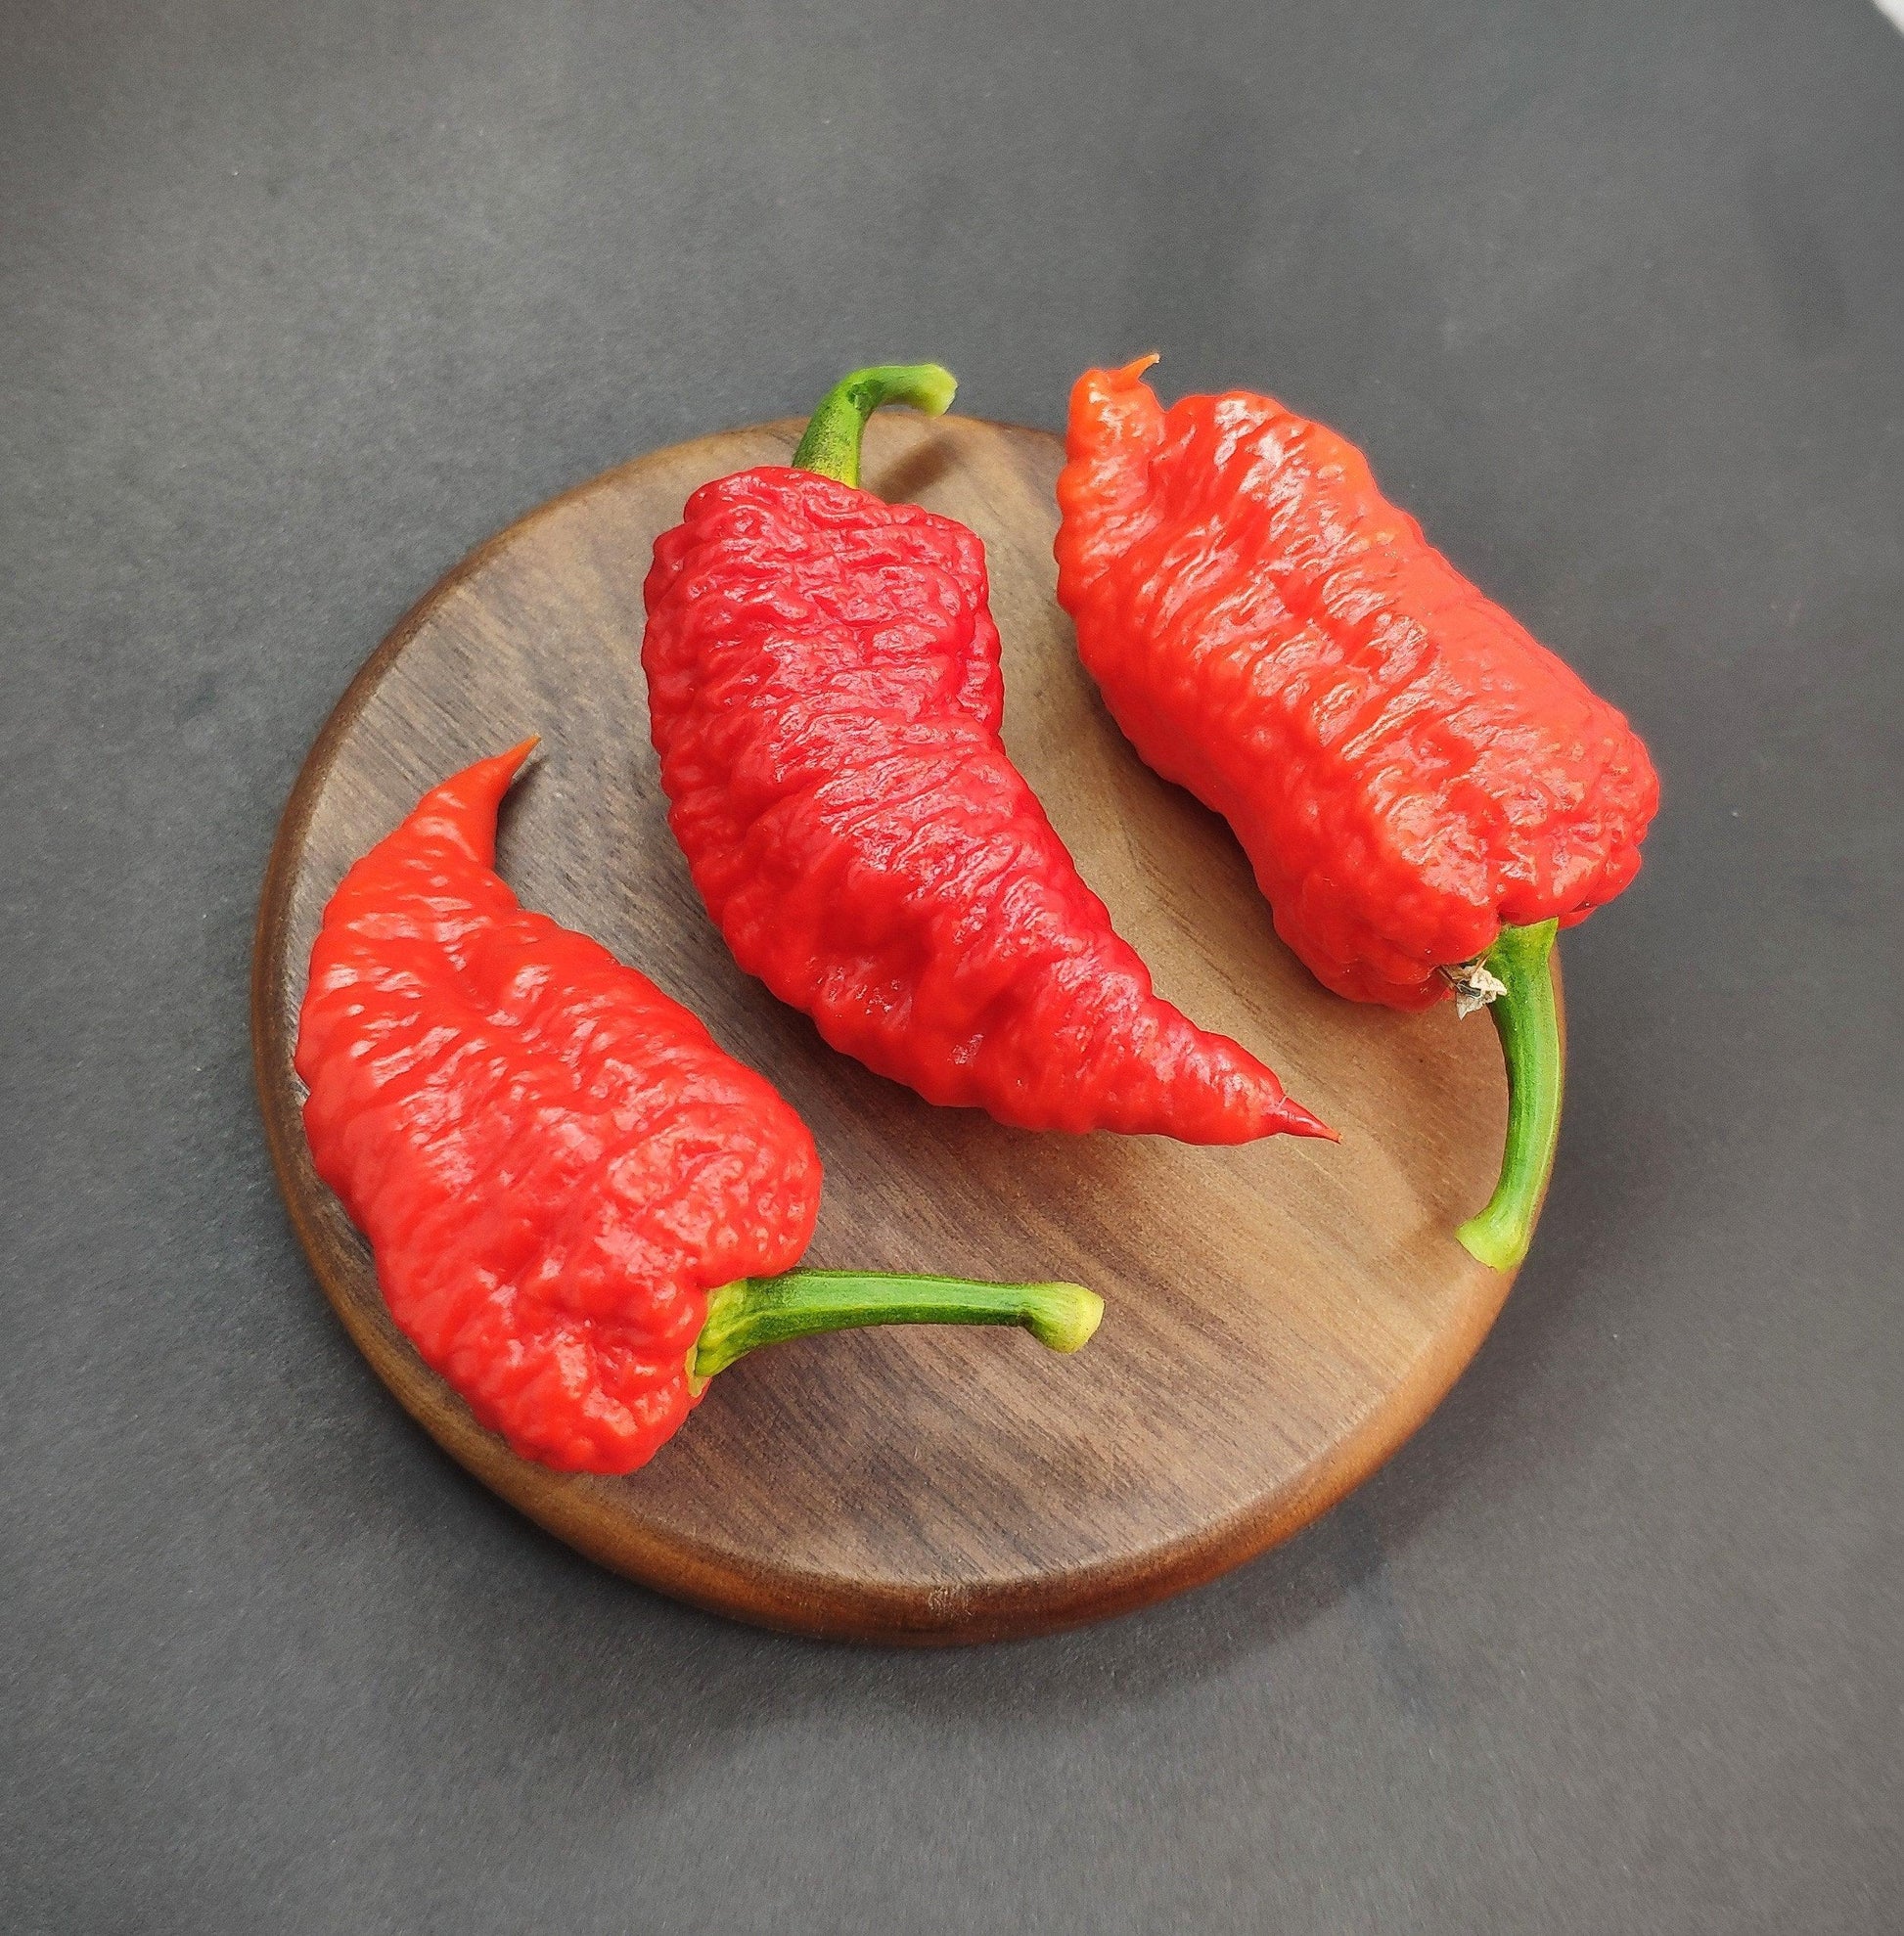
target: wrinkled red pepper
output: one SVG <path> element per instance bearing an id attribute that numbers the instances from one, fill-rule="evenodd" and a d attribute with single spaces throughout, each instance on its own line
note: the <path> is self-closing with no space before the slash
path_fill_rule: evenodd
<path id="1" fill-rule="evenodd" d="M 760 466 L 703 486 L 654 551 L 643 659 L 671 824 L 703 900 L 742 967 L 813 1017 L 828 1042 L 937 1103 L 975 1105 L 1020 1128 L 1164 1133 L 1194 1143 L 1234 1144 L 1281 1131 L 1332 1135 L 1236 1042 L 1201 1030 L 1155 993 L 1146 965 L 1119 936 L 1003 747 L 999 635 L 990 614 L 982 544 L 966 526 L 913 505 L 887 503 L 855 487 L 865 420 L 884 401 L 942 412 L 955 387 L 948 372 L 929 365 L 856 371 L 824 399 L 790 466 Z"/>
<path id="2" fill-rule="evenodd" d="M 1645 747 L 1620 715 L 1427 543 L 1415 521 L 1382 497 L 1363 456 L 1340 436 L 1255 393 L 1186 397 L 1165 411 L 1143 379 L 1150 357 L 1117 371 L 1087 371 L 1072 390 L 1066 467 L 1060 480 L 1059 595 L 1110 708 L 1146 761 L 1229 819 L 1250 859 L 1281 934 L 1325 984 L 1349 998 L 1419 1009 L 1455 992 L 1491 1002 L 1507 1054 L 1512 1102 L 1507 1158 L 1494 1202 L 1460 1235 L 1481 1260 L 1506 1268 L 1523 1255 L 1558 1133 L 1562 1064 L 1548 958 L 1556 927 L 1574 924 L 1632 880 L 1659 789 Z"/>
<path id="3" fill-rule="evenodd" d="M 517 1452 L 559 1469 L 623 1473 L 645 1463 L 681 1424 L 708 1377 L 753 1346 L 814 1331 L 892 1322 L 1014 1323 L 1065 1351 L 1090 1337 L 1102 1306 L 1082 1287 L 792 1270 L 814 1231 L 823 1177 L 808 1129 L 764 1079 L 724 1054 L 693 1015 L 595 942 L 521 906 L 492 868 L 498 805 L 533 742 L 474 765 L 430 792 L 397 830 L 352 867 L 326 909 L 301 1015 L 295 1066 L 310 1090 L 303 1116 L 316 1168 L 370 1241 L 386 1305 L 420 1353 Z"/>

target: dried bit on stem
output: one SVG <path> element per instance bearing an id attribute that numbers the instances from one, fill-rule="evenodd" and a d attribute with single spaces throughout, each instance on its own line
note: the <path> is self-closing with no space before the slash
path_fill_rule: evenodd
<path id="1" fill-rule="evenodd" d="M 1486 956 L 1482 955 L 1465 963 L 1442 967 L 1439 970 L 1453 991 L 1458 1018 L 1464 1018 L 1493 1003 L 1508 992 L 1506 983 L 1486 967 Z"/>

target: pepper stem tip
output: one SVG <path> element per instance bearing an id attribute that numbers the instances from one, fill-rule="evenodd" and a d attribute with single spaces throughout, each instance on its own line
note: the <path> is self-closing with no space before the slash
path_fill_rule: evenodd
<path id="1" fill-rule="evenodd" d="M 1054 1282 L 1024 1287 L 1039 1296 L 1027 1305 L 1023 1325 L 1039 1342 L 1055 1352 L 1069 1354 L 1082 1348 L 1095 1335 L 1105 1312 L 1102 1297 L 1085 1286 L 1069 1283 Z"/>

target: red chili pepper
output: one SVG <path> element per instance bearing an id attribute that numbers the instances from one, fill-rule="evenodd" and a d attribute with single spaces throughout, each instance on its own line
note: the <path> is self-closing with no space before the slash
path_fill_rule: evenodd
<path id="1" fill-rule="evenodd" d="M 980 540 L 959 522 L 855 489 L 866 417 L 886 400 L 942 412 L 955 388 L 948 372 L 927 365 L 856 371 L 823 400 L 790 467 L 761 466 L 704 485 L 655 547 L 643 654 L 669 818 L 699 890 L 742 967 L 814 1019 L 828 1042 L 937 1103 L 976 1105 L 1020 1128 L 1165 1133 L 1193 1143 L 1239 1143 L 1280 1131 L 1332 1135 L 1237 1043 L 1201 1030 L 1156 994 L 1146 965 L 1118 935 L 1002 745 L 999 652 Z"/>
<path id="2" fill-rule="evenodd" d="M 1189 396 L 1165 411 L 1143 380 L 1149 357 L 1118 371 L 1087 371 L 1072 390 L 1067 466 L 1060 480 L 1059 594 L 1109 706 L 1147 762 L 1228 818 L 1250 858 L 1281 934 L 1326 985 L 1354 999 L 1419 1009 L 1459 990 L 1491 1003 L 1506 1052 L 1512 1098 L 1508 1151 L 1494 1202 L 1459 1234 L 1478 1258 L 1505 1268 L 1523 1255 L 1558 1133 L 1562 1066 L 1548 958 L 1556 928 L 1578 922 L 1631 881 L 1658 796 L 1654 767 L 1626 721 L 1427 543 L 1415 521 L 1381 496 L 1364 457 L 1342 438 L 1262 395 Z"/>
<path id="3" fill-rule="evenodd" d="M 1075 1350 L 1094 1330 L 1102 1307 L 1091 1292 L 1066 1284 L 1005 1285 L 832 1272 L 789 1272 L 810 1240 L 821 1193 L 821 1166 L 808 1129 L 765 1080 L 719 1050 L 696 1017 L 592 940 L 522 908 L 492 869 L 497 807 L 533 741 L 448 780 L 348 873 L 325 912 L 301 1014 L 295 1065 L 310 1091 L 303 1117 L 317 1170 L 369 1239 L 389 1312 L 423 1356 L 517 1452 L 558 1468 L 622 1473 L 643 1463 L 679 1427 L 708 1377 L 751 1347 L 817 1330 L 897 1322 L 1019 1323 L 1055 1349 Z"/>

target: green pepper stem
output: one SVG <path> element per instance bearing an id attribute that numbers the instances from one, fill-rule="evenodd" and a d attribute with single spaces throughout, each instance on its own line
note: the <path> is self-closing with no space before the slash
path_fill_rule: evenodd
<path id="1" fill-rule="evenodd" d="M 1560 1128 L 1564 1083 L 1564 1062 L 1550 960 L 1559 924 L 1552 920 L 1525 927 L 1504 927 L 1481 963 L 1506 988 L 1489 1006 L 1502 1044 L 1510 1094 L 1509 1119 L 1500 1178 L 1487 1207 L 1456 1232 L 1459 1240 L 1480 1262 L 1498 1270 L 1514 1269 L 1524 1259 L 1552 1166 Z"/>
<path id="2" fill-rule="evenodd" d="M 887 402 L 908 405 L 929 415 L 941 415 L 950 405 L 956 391 L 956 379 L 939 365 L 929 363 L 907 366 L 875 366 L 850 373 L 829 391 L 813 414 L 792 460 L 793 466 L 855 487 L 859 484 L 861 445 L 866 423 L 873 411 Z"/>
<path id="3" fill-rule="evenodd" d="M 1086 1287 L 1068 1283 L 992 1283 L 951 1278 L 797 1269 L 773 1278 L 739 1280 L 710 1292 L 706 1320 L 689 1358 L 690 1380 L 696 1388 L 751 1349 L 795 1337 L 834 1330 L 894 1324 L 965 1324 L 1020 1326 L 1054 1351 L 1074 1352 L 1094 1334 L 1104 1311 L 1101 1299 Z"/>

